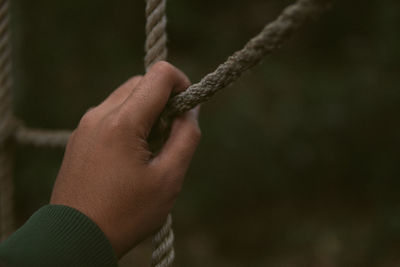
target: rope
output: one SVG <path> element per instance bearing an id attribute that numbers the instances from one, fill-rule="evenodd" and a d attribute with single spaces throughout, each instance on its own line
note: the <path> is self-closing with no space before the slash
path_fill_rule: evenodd
<path id="1" fill-rule="evenodd" d="M 187 90 L 175 96 L 168 102 L 166 110 L 162 117 L 169 118 L 189 110 L 201 103 L 208 101 L 216 92 L 229 85 L 239 78 L 243 72 L 260 62 L 265 55 L 270 53 L 279 48 L 286 39 L 309 18 L 315 17 L 328 8 L 330 0 L 299 0 L 295 3 L 284 9 L 280 16 L 274 21 L 266 25 L 262 31 L 248 42 L 242 50 L 236 52 L 223 63 L 217 67 L 215 71 L 207 75 L 199 82 L 190 86 Z"/>
<path id="2" fill-rule="evenodd" d="M 11 90 L 11 78 L 10 74 L 11 68 L 11 64 L 10 59 L 11 49 L 8 42 L 9 38 L 8 26 L 9 22 L 8 13 L 8 8 L 9 4 L 7 0 L 3 1 L 0 1 L 0 139 L 1 145 L 7 140 L 14 130 L 12 111 Z"/>
<path id="3" fill-rule="evenodd" d="M 158 267 L 165 266 L 169 266 L 173 264 L 175 254 L 173 246 L 174 238 L 174 234 L 172 230 L 172 216 L 169 214 L 165 223 L 159 231 L 153 238 L 153 243 L 155 248 L 152 254 L 152 266 Z"/>
<path id="4" fill-rule="evenodd" d="M 213 72 L 207 75 L 198 83 L 191 86 L 185 91 L 172 98 L 168 103 L 165 111 L 161 117 L 161 122 L 167 122 L 177 114 L 185 112 L 210 99 L 216 92 L 229 85 L 241 76 L 242 73 L 260 62 L 265 55 L 274 51 L 299 27 L 309 18 L 317 15 L 327 8 L 327 1 L 323 0 L 298 0 L 296 3 L 286 8 L 278 18 L 271 23 L 266 25 L 262 31 L 248 42 L 242 50 L 236 52 L 231 56 Z M 166 55 L 166 50 L 165 46 L 166 40 L 165 27 L 166 21 L 164 13 L 165 5 L 165 1 L 152 1 L 148 0 L 146 10 L 147 19 L 146 32 L 148 35 L 146 43 L 146 49 L 147 53 L 145 59 L 147 69 L 158 60 L 162 60 Z M 172 265 L 174 255 L 173 250 L 173 234 L 168 221 L 166 223 L 154 239 L 156 247 L 152 255 L 153 261 L 153 266 L 159 267 Z"/>
<path id="5" fill-rule="evenodd" d="M 13 230 L 13 186 L 12 175 L 13 157 L 11 153 L 13 144 L 10 138 L 15 129 L 15 125 L 12 113 L 11 86 L 11 59 L 10 61 L 11 48 L 9 44 L 9 30 L 8 32 L 9 21 L 8 12 L 9 4 L 8 0 L 2 0 L 0 3 L 0 240 L 4 239 Z"/>
<path id="6" fill-rule="evenodd" d="M 146 0 L 146 8 L 145 12 L 146 16 L 146 30 L 145 53 L 146 51 L 145 60 L 145 66 L 146 72 L 155 62 L 167 59 L 167 52 L 166 41 L 167 43 L 166 24 L 167 22 L 165 12 L 166 0 Z"/>
<path id="7" fill-rule="evenodd" d="M 145 32 L 146 30 L 145 52 L 146 52 L 144 61 L 146 72 L 155 62 L 167 59 L 167 48 L 166 44 L 167 40 L 166 27 L 167 20 L 165 14 L 166 0 L 146 0 L 146 7 L 145 11 L 146 19 L 146 25 Z M 175 255 L 173 244 L 174 240 L 174 236 L 172 228 L 172 216 L 169 214 L 166 221 L 159 231 L 155 235 L 153 238 L 153 242 L 154 250 L 152 256 L 152 267 L 167 267 L 172 265 Z"/>
<path id="8" fill-rule="evenodd" d="M 31 145 L 39 147 L 45 146 L 52 147 L 65 147 L 72 132 L 68 130 L 54 130 L 34 129 L 30 128 L 20 125 L 17 129 L 15 133 L 15 138 L 17 142 L 22 145 Z"/>

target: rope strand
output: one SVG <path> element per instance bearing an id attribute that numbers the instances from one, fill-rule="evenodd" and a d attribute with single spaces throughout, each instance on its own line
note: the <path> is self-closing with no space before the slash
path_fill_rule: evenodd
<path id="1" fill-rule="evenodd" d="M 166 0 L 146 0 L 146 30 L 145 52 L 146 52 L 144 61 L 146 72 L 155 62 L 162 60 L 166 60 L 167 56 L 167 48 L 166 44 L 167 40 L 166 27 L 167 20 L 165 14 Z M 166 221 L 159 231 L 155 235 L 153 238 L 154 251 L 152 255 L 152 266 L 157 267 L 167 267 L 172 265 L 175 255 L 173 244 L 174 238 L 172 227 L 172 216 L 169 214 Z"/>
<path id="2" fill-rule="evenodd" d="M 167 59 L 167 50 L 166 41 L 167 43 L 166 24 L 167 20 L 165 14 L 166 0 L 146 0 L 146 30 L 145 53 L 146 51 L 145 60 L 145 66 L 146 72 L 155 62 Z"/>
<path id="3" fill-rule="evenodd" d="M 242 73 L 259 63 L 264 56 L 271 53 L 280 47 L 287 38 L 308 19 L 317 16 L 327 9 L 330 1 L 326 0 L 299 0 L 295 3 L 287 7 L 276 20 L 266 25 L 262 31 L 248 42 L 241 50 L 236 52 L 223 63 L 217 67 L 215 71 L 207 75 L 199 82 L 190 86 L 187 90 L 175 96 L 168 102 L 167 107 L 163 115 L 164 118 L 169 118 L 189 110 L 195 107 L 199 104 L 207 101 L 217 92 L 232 83 L 240 77 Z"/>

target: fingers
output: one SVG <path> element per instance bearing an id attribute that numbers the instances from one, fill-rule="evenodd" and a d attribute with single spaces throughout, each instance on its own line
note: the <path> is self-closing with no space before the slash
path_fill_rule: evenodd
<path id="1" fill-rule="evenodd" d="M 132 92 L 142 78 L 142 76 L 135 76 L 129 79 L 110 94 L 98 107 L 99 108 L 103 110 L 105 112 L 107 112 L 121 105 Z"/>
<path id="2" fill-rule="evenodd" d="M 167 62 L 162 61 L 153 65 L 150 69 L 137 85 L 135 89 L 128 97 L 123 104 L 123 110 L 129 114 L 134 122 L 141 126 L 145 127 L 144 131 L 147 133 L 150 132 L 151 128 L 164 108 L 172 92 L 173 94 L 184 90 L 190 85 L 190 82 L 186 76 L 179 70 Z"/>
<path id="3" fill-rule="evenodd" d="M 196 108 L 187 112 L 174 120 L 169 137 L 162 149 L 155 159 L 155 165 L 162 169 L 171 169 L 185 172 L 187 169 L 199 142 L 201 137 L 201 132 L 199 127 L 197 118 L 198 118 L 199 107 Z"/>

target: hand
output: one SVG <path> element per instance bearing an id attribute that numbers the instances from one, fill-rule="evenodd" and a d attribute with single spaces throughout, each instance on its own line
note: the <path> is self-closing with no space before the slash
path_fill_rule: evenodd
<path id="1" fill-rule="evenodd" d="M 53 189 L 50 203 L 64 205 L 74 208 L 85 214 L 99 226 L 108 238 L 118 257 L 122 255 L 160 227 L 170 211 L 181 189 L 185 174 L 200 139 L 200 132 L 197 120 L 198 107 L 178 117 L 173 121 L 170 134 L 160 151 L 155 156 L 150 152 L 147 139 L 152 128 L 166 104 L 171 94 L 184 90 L 190 85 L 188 77 L 167 62 L 158 62 L 143 77 L 137 76 L 132 78 L 117 89 L 100 105 L 89 110 L 82 118 L 77 128 L 70 137 L 61 167 Z"/>

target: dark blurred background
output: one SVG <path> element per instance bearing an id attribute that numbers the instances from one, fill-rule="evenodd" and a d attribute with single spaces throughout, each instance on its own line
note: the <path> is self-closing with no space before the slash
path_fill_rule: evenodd
<path id="1" fill-rule="evenodd" d="M 187 177 L 184 188 L 173 212 L 176 237 L 177 266 L 333 266 L 400 266 L 400 170 L 398 158 L 400 147 L 400 79 L 399 74 L 400 52 L 400 2 L 396 0 L 349 1 L 337 1 L 330 12 L 298 31 L 283 47 L 245 75 L 231 87 L 227 88 L 202 107 L 201 122 L 203 139 Z M 120 84 L 134 74 L 143 73 L 144 2 L 140 0 L 92 1 L 12 0 L 15 86 L 14 95 L 15 113 L 30 126 L 44 128 L 75 128 L 82 114 L 90 107 L 96 105 Z M 277 16 L 284 7 L 294 1 L 283 0 L 195 0 L 191 1 L 171 0 L 168 4 L 169 61 L 186 72 L 194 83 L 209 72 Z M 19 224 L 24 222 L 36 209 L 47 202 L 62 159 L 63 150 L 20 147 L 17 154 L 16 177 L 16 195 Z M 121 261 L 121 266 L 148 266 L 151 246 L 145 244 Z"/>

